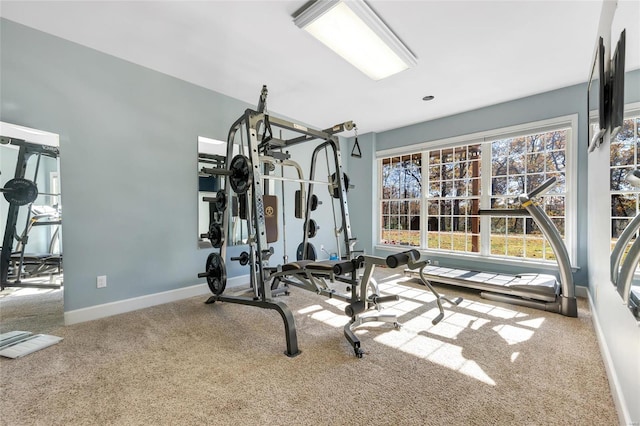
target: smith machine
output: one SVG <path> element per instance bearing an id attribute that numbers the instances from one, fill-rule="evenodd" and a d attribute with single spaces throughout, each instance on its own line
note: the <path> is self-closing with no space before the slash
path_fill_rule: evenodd
<path id="1" fill-rule="evenodd" d="M 222 220 L 211 222 L 208 234 L 204 234 L 219 251 L 209 254 L 206 263 L 206 271 L 197 276 L 206 280 L 213 295 L 205 302 L 210 304 L 219 301 L 276 310 L 283 318 L 287 347 L 285 355 L 293 357 L 299 354 L 294 316 L 286 304 L 274 297 L 288 293 L 289 285 L 347 302 L 345 313 L 350 319 L 344 327 L 344 335 L 352 346 L 357 357 L 362 357 L 363 351 L 353 329 L 366 322 L 377 321 L 390 323 L 400 328 L 396 315 L 380 314 L 361 316 L 364 312 L 374 308 L 379 310 L 381 303 L 398 300 L 398 295 L 380 296 L 373 274 L 375 266 L 422 268 L 428 263 L 419 261 L 420 254 L 414 250 L 382 258 L 358 254 L 353 250 L 357 240 L 352 236 L 347 202 L 348 178 L 342 167 L 337 133 L 354 129 L 355 124 L 349 121 L 324 130 L 316 130 L 300 124 L 268 115 L 266 109 L 267 87 L 263 86 L 257 110 L 248 109 L 232 126 L 228 135 L 226 168 L 203 168 L 204 173 L 225 178 L 224 187 L 213 197 L 206 200 L 215 203 Z M 278 241 L 278 196 L 268 194 L 270 180 L 298 182 L 301 188 L 296 195 L 298 205 L 305 208 L 296 209 L 296 217 L 304 220 L 303 241 L 298 250 L 296 262 L 289 262 L 286 253 L 286 240 L 282 266 L 269 267 L 269 259 L 274 253 L 274 247 L 269 245 Z M 248 227 L 248 251 L 229 259 L 249 266 L 250 287 L 249 294 L 244 296 L 223 296 L 226 285 L 226 242 L 229 230 L 230 213 L 227 209 L 232 191 L 240 198 L 245 197 L 245 216 Z M 339 249 L 339 259 L 317 262 L 309 240 L 320 229 L 310 215 L 318 206 L 318 200 L 314 190 L 315 185 L 328 185 L 330 194 L 339 206 L 333 206 L 335 231 Z M 321 140 L 312 153 L 309 178 L 305 179 L 300 166 L 292 160 L 287 148 L 313 140 Z M 316 181 L 318 157 L 323 151 L 326 157 L 328 181 Z M 432 322 L 436 323 L 444 317 L 441 298 L 457 305 L 461 300 L 449 301 L 435 292 L 441 314 Z M 294 167 L 299 178 L 284 177 L 284 167 Z M 274 128 L 296 136 L 288 139 L 274 137 Z M 239 154 L 233 156 L 236 133 L 240 135 Z M 340 212 L 338 221 L 336 210 Z"/>

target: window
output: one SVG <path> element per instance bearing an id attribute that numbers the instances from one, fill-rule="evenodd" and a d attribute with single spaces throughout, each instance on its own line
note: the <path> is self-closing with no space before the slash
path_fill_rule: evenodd
<path id="1" fill-rule="evenodd" d="M 561 235 L 565 236 L 565 180 L 566 158 L 565 152 L 568 130 L 561 129 L 541 133 L 493 141 L 491 145 L 492 160 L 491 177 L 491 206 L 494 208 L 508 205 L 521 194 L 531 191 L 551 177 L 556 177 L 556 184 L 541 200 L 541 205 L 554 223 Z M 533 219 L 526 216 L 491 217 L 491 255 L 508 256 L 547 260 L 555 259 L 553 252 Z"/>
<path id="2" fill-rule="evenodd" d="M 568 217 L 568 153 L 576 118 L 565 118 L 508 129 L 491 134 L 480 134 L 422 145 L 409 152 L 404 152 L 394 155 L 379 152 L 380 182 L 380 230 L 378 243 L 388 246 L 409 246 L 432 251 L 467 254 L 491 257 L 529 259 L 537 261 L 551 261 L 555 259 L 553 252 L 531 217 L 525 216 L 480 216 L 478 212 L 480 208 L 519 208 L 517 197 L 532 190 L 551 177 L 556 177 L 556 186 L 538 199 L 538 203 L 549 215 L 563 237 L 567 241 Z"/>
<path id="3" fill-rule="evenodd" d="M 382 160 L 382 200 L 381 204 L 382 224 L 381 241 L 388 244 L 397 244 L 411 246 L 420 246 L 420 224 L 422 173 L 420 153 L 395 157 L 386 158 Z"/>
<path id="4" fill-rule="evenodd" d="M 625 178 L 628 173 L 640 167 L 640 110 L 633 113 L 624 120 L 622 128 L 610 145 L 610 182 L 611 204 L 611 248 L 613 248 L 620 235 L 629 223 L 640 211 L 640 188 L 633 187 Z M 630 248 L 631 241 L 625 252 Z"/>
<path id="5" fill-rule="evenodd" d="M 430 249 L 468 252 L 479 252 L 479 218 L 478 213 L 480 197 L 480 171 L 481 167 L 480 160 L 481 145 L 475 144 L 442 149 L 434 149 L 424 153 L 429 159 L 428 191 L 425 195 L 427 206 L 426 211 L 427 235 L 426 247 Z"/>

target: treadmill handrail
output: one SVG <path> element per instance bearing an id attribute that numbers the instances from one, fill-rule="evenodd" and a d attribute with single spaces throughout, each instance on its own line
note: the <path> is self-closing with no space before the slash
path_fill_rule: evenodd
<path id="1" fill-rule="evenodd" d="M 519 200 L 524 208 L 527 210 L 542 232 L 551 246 L 556 258 L 559 269 L 560 280 L 562 289 L 562 296 L 568 298 L 575 298 L 575 289 L 571 267 L 570 259 L 566 248 L 561 236 L 556 226 L 544 211 L 544 210 L 530 200 L 530 195 L 536 196 L 550 187 L 555 182 L 555 178 L 551 178 L 545 182 L 539 187 L 527 194 L 520 195 Z"/>
<path id="2" fill-rule="evenodd" d="M 619 237 L 610 255 L 610 275 L 613 286 L 618 286 L 618 281 L 621 271 L 621 263 L 624 252 L 626 248 L 636 234 L 640 226 L 640 214 L 637 214 L 627 225 Z M 635 169 L 625 175 L 625 180 L 636 188 L 640 188 L 640 169 Z M 622 281 L 623 286 L 626 284 Z"/>
<path id="3" fill-rule="evenodd" d="M 505 208 L 503 209 L 482 209 L 478 210 L 478 214 L 482 216 L 484 215 L 493 216 L 530 216 L 529 212 L 525 209 L 511 209 Z"/>
<path id="4" fill-rule="evenodd" d="M 637 239 L 632 245 L 620 269 L 617 283 L 616 284 L 618 292 L 622 298 L 625 306 L 629 301 L 632 283 L 637 265 L 640 261 L 640 239 Z"/>
<path id="5" fill-rule="evenodd" d="M 543 194 L 548 191 L 551 187 L 555 185 L 556 181 L 556 177 L 551 177 L 545 181 L 539 186 L 528 193 L 527 196 L 528 199 L 531 199 Z"/>
<path id="6" fill-rule="evenodd" d="M 617 286 L 620 270 L 620 264 L 626 247 L 636 234 L 640 226 L 640 213 L 628 224 L 620 235 L 610 255 L 611 276 L 611 280 L 614 286 Z"/>

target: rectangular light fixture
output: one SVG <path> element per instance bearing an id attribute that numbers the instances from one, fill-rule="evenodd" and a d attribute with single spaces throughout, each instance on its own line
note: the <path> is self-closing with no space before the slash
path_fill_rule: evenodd
<path id="1" fill-rule="evenodd" d="M 379 80 L 407 69 L 417 64 L 416 58 L 411 52 L 363 0 L 317 0 L 295 17 L 294 22 L 297 26 L 305 30 L 372 79 Z"/>

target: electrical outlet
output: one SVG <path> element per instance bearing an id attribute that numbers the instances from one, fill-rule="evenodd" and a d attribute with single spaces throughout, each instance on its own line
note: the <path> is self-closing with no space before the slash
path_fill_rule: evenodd
<path id="1" fill-rule="evenodd" d="M 103 276 L 97 276 L 97 288 L 105 288 L 107 285 L 107 279 L 106 275 L 101 275 Z"/>
<path id="2" fill-rule="evenodd" d="M 439 266 L 439 261 L 437 260 L 435 260 L 432 262 L 434 266 Z"/>

